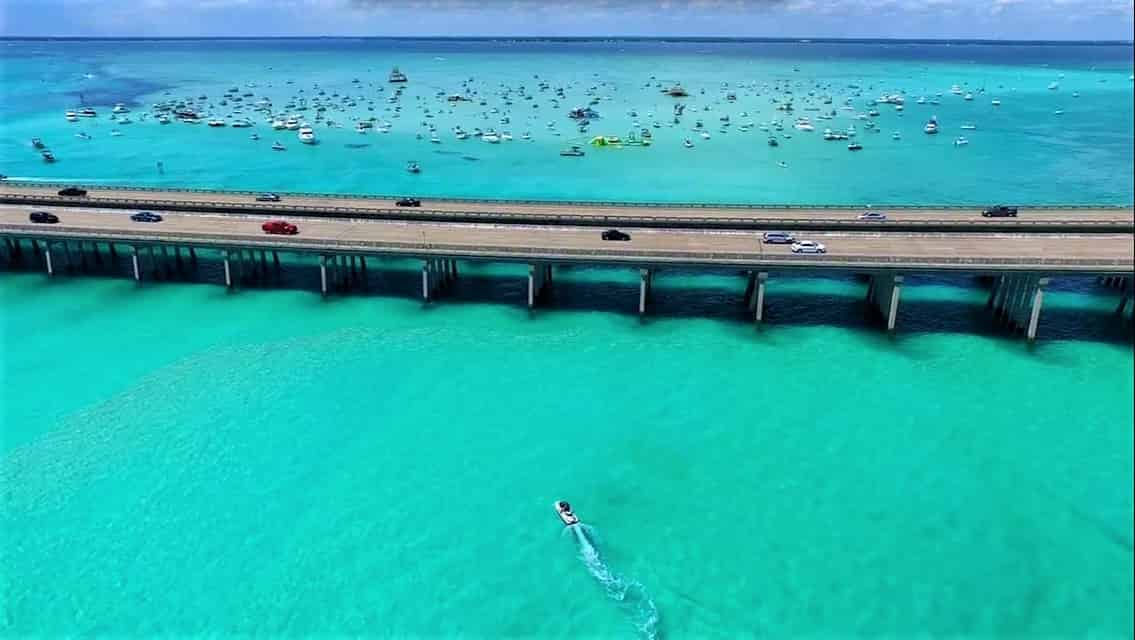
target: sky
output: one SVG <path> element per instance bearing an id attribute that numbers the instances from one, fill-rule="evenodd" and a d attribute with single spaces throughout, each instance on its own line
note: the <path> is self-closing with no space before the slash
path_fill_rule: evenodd
<path id="1" fill-rule="evenodd" d="M 571 2 L 539 0 L 0 0 L 0 35 L 7 36 L 350 36 L 574 36 L 607 35 L 664 36 L 947 38 L 1087 40 L 1132 40 L 1134 0 L 575 0 Z"/>

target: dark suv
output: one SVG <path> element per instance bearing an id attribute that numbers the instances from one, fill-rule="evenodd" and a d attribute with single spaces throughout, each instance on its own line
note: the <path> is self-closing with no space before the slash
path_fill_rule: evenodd
<path id="1" fill-rule="evenodd" d="M 67 187 L 58 191 L 58 196 L 73 196 L 80 197 L 87 196 L 87 190 L 77 187 Z"/>
<path id="2" fill-rule="evenodd" d="M 415 198 L 404 197 L 397 200 L 395 205 L 402 207 L 420 207 L 421 203 L 419 199 Z"/>
<path id="3" fill-rule="evenodd" d="M 602 240 L 609 241 L 629 241 L 631 238 L 629 234 L 614 229 L 610 229 L 602 232 L 601 236 Z"/>
<path id="4" fill-rule="evenodd" d="M 29 216 L 29 220 L 34 223 L 46 223 L 53 224 L 59 222 L 59 218 L 54 214 L 44 211 L 32 211 Z"/>
<path id="5" fill-rule="evenodd" d="M 1017 217 L 1018 209 L 1015 207 L 1010 207 L 1003 205 L 997 205 L 985 209 L 982 213 L 982 217 Z"/>

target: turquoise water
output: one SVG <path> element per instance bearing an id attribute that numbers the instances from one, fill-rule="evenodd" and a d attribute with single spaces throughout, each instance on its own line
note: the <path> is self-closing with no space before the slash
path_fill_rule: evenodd
<path id="1" fill-rule="evenodd" d="M 786 203 L 1131 203 L 1134 184 L 1132 58 L 1131 46 L 900 45 L 896 44 L 394 42 L 357 40 L 120 42 L 4 42 L 0 170 L 11 177 L 70 181 L 335 192 L 531 198 Z M 215 128 L 142 119 L 153 103 L 202 96 L 200 114 L 225 118 L 252 117 L 254 129 Z M 274 131 L 252 104 L 266 97 L 277 114 L 294 114 L 313 124 L 320 145 L 301 145 L 294 131 Z M 645 126 L 653 132 L 653 147 L 593 148 L 586 144 L 596 134 L 622 137 Z M 455 139 L 453 127 L 509 130 L 515 139 L 499 144 Z M 853 125 L 864 150 L 849 154 L 845 142 L 825 142 L 821 132 Z M 566 114 L 594 99 L 600 116 L 581 134 Z M 411 78 L 397 104 L 386 102 L 392 91 L 386 73 L 396 64 Z M 867 116 L 875 98 L 894 92 L 907 96 L 904 112 L 882 104 L 877 117 Z M 97 107 L 100 118 L 67 123 L 63 113 L 84 103 Z M 389 133 L 356 134 L 354 121 L 371 117 L 391 125 Z M 131 106 L 132 125 L 111 123 L 110 107 L 118 101 Z M 28 141 L 41 137 L 60 161 L 45 165 Z M 659 91 L 679 81 L 691 94 L 680 102 Z M 586 158 L 562 158 L 557 153 L 569 144 L 583 144 Z M 931 137 L 921 131 L 931 115 L 939 119 L 943 133 Z M 222 106 L 223 93 L 233 87 L 252 95 Z M 800 132 L 792 126 L 798 116 L 810 116 L 816 131 Z M 445 101 L 448 93 L 464 93 L 475 100 L 454 105 Z M 410 159 L 421 162 L 423 173 L 413 176 L 403 169 Z M 949 92 L 954 83 L 975 96 L 971 102 Z M 315 99 L 334 106 L 316 121 Z M 678 125 L 671 123 L 676 102 L 687 105 Z M 287 102 L 307 99 L 309 110 L 288 109 Z M 790 114 L 775 109 L 791 97 L 796 110 Z M 441 144 L 429 142 L 430 125 L 437 130 Z M 269 149 L 277 139 L 288 148 L 282 153 Z M 699 119 L 711 139 L 702 139 L 696 126 Z M 959 135 L 971 140 L 964 148 L 953 145 Z M 770 133 L 781 141 L 775 149 L 766 144 Z M 865 129 L 866 121 L 878 122 L 878 134 Z M 916 104 L 920 96 L 941 104 Z"/>
<path id="2" fill-rule="evenodd" d="M 807 635 L 1129 636 L 1132 632 L 1132 357 L 1127 329 L 1111 314 L 1115 298 L 1091 282 L 1060 281 L 1048 297 L 1040 342 L 1033 348 L 992 331 L 984 310 L 985 290 L 966 279 L 915 278 L 906 289 L 897 337 L 885 337 L 865 311 L 861 281 L 779 277 L 769 285 L 769 324 L 758 332 L 743 318 L 743 280 L 735 275 L 662 274 L 650 318 L 639 322 L 634 274 L 604 269 L 560 269 L 550 307 L 527 313 L 521 267 L 464 265 L 455 295 L 425 308 L 416 297 L 414 265 L 391 260 L 372 271 L 371 293 L 320 299 L 312 266 L 291 266 L 275 287 L 225 293 L 214 263 L 204 269 L 203 283 L 133 285 L 127 278 L 55 278 L 20 270 L 1 276 L 3 351 L 2 561 L 7 634 L 206 634 L 527 637 L 783 637 Z M 589 528 L 586 539 L 564 531 L 550 505 L 560 497 L 571 500 Z"/>
<path id="3" fill-rule="evenodd" d="M 744 279 L 733 273 L 660 272 L 647 319 L 637 318 L 637 272 L 559 267 L 551 301 L 529 314 L 523 266 L 463 264 L 457 290 L 433 305 L 419 301 L 418 264 L 393 259 L 372 264 L 369 292 L 320 298 L 312 259 L 289 257 L 279 282 L 226 293 L 215 257 L 204 256 L 198 282 L 132 283 L 121 263 L 113 275 L 47 278 L 34 265 L 0 271 L 0 633 L 12 636 L 262 636 L 690 638 L 837 636 L 1132 637 L 1134 372 L 1130 327 L 1113 314 L 1118 295 L 1088 279 L 1056 279 L 1047 296 L 1037 345 L 998 331 L 983 306 L 989 291 L 970 277 L 908 277 L 895 336 L 886 337 L 864 304 L 865 284 L 853 278 L 771 277 L 765 326 L 757 330 L 743 311 Z M 802 201 L 992 199 L 1002 189 L 1031 202 L 1132 202 L 1130 50 L 1056 47 L 983 49 L 886 47 L 832 50 L 806 47 L 690 50 L 640 45 L 582 51 L 559 44 L 462 44 L 238 43 L 6 43 L 0 138 L 4 174 L 29 178 L 328 191 L 407 191 L 457 195 Z M 590 87 L 593 71 L 621 85 L 599 123 L 625 135 L 625 104 L 658 100 L 643 77 L 677 74 L 691 91 L 772 76 L 945 90 L 938 115 L 946 123 L 989 109 L 989 100 L 945 104 L 950 83 L 1015 82 L 998 114 L 981 115 L 965 149 L 917 133 L 925 117 L 910 102 L 858 156 L 798 133 L 781 145 L 790 168 L 775 167 L 761 132 L 717 134 L 688 152 L 666 126 L 651 149 L 592 150 L 576 165 L 554 155 L 566 139 L 543 139 L 543 112 L 531 143 L 468 143 L 479 161 L 430 153 L 407 114 L 384 136 L 316 127 L 322 144 L 275 154 L 246 144 L 247 131 L 135 122 L 111 139 L 109 120 L 71 125 L 61 118 L 81 90 L 99 105 L 209 92 L 271 76 L 278 102 L 289 85 L 347 83 L 370 67 L 380 80 L 394 63 L 412 76 L 404 110 L 463 76 L 483 86 L 528 82 L 533 73 Z M 587 528 L 564 530 L 551 508 L 555 499 L 570 499 Z M 43 137 L 61 158 L 47 167 L 26 146 L 30 136 Z M 1043 87 L 1061 72 L 1062 125 L 1047 112 L 1058 100 Z M 401 169 L 408 156 L 424 162 L 420 185 Z M 886 151 L 892 126 L 910 127 L 901 145 Z"/>

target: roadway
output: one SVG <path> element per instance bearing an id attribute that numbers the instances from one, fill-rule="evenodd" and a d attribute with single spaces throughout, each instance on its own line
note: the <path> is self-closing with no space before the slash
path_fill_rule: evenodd
<path id="1" fill-rule="evenodd" d="M 762 245 L 758 231 L 635 229 L 629 242 L 602 241 L 598 229 L 582 227 L 328 219 L 294 219 L 301 231 L 297 236 L 267 235 L 259 228 L 268 217 L 179 213 L 159 210 L 166 219 L 160 223 L 140 223 L 129 220 L 129 212 L 113 209 L 76 208 L 58 211 L 60 224 L 29 223 L 30 206 L 0 205 L 0 236 L 112 241 L 128 244 L 173 244 L 224 247 L 245 247 L 327 253 L 375 253 L 522 261 L 584 262 L 614 264 L 812 268 L 955 270 L 990 272 L 1017 270 L 1063 272 L 1124 273 L 1135 268 L 1135 234 L 1064 234 L 815 232 L 804 235 L 827 246 L 827 255 L 794 255 L 787 245 Z"/>
<path id="2" fill-rule="evenodd" d="M 99 188 L 90 190 L 84 198 L 59 197 L 59 185 L 47 186 L 5 182 L 0 185 L 0 203 L 38 205 L 48 207 L 79 206 L 196 211 L 219 213 L 260 213 L 297 216 L 330 217 L 362 217 L 379 219 L 603 226 L 626 226 L 684 228 L 782 229 L 912 231 L 938 231 L 1135 232 L 1135 211 L 1130 207 L 1022 208 L 1017 218 L 987 218 L 980 215 L 980 208 L 923 208 L 879 207 L 889 218 L 883 223 L 856 220 L 864 208 L 745 206 L 691 206 L 675 205 L 637 206 L 626 204 L 527 202 L 422 199 L 420 207 L 398 207 L 390 197 L 347 197 L 282 194 L 281 202 L 255 202 L 255 194 L 242 192 Z"/>

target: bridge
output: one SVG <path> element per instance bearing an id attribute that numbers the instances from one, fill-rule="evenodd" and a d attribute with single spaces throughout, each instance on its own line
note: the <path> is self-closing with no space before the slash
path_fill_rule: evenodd
<path id="1" fill-rule="evenodd" d="M 132 278 L 141 283 L 145 273 L 161 274 L 197 261 L 197 250 L 208 249 L 220 256 L 229 289 L 270 268 L 280 268 L 279 252 L 316 255 L 320 266 L 320 290 L 325 296 L 334 289 L 349 290 L 366 274 L 368 257 L 399 256 L 422 260 L 422 298 L 434 302 L 457 280 L 459 260 L 520 262 L 528 265 L 528 305 L 534 308 L 552 285 L 555 265 L 590 264 L 631 267 L 640 273 L 638 312 L 646 313 L 655 274 L 670 267 L 732 269 L 746 277 L 745 303 L 755 322 L 762 322 L 769 273 L 793 271 L 852 273 L 867 277 L 867 299 L 877 308 L 888 331 L 895 329 L 904 276 L 918 273 L 959 272 L 992 278 L 989 306 L 994 316 L 1035 338 L 1046 287 L 1052 277 L 1074 274 L 1096 276 L 1121 289 L 1120 314 L 1127 308 L 1135 263 L 1135 233 L 954 232 L 837 230 L 809 233 L 807 237 L 827 245 L 826 255 L 794 254 L 788 246 L 762 244 L 759 230 L 660 228 L 630 229 L 631 239 L 625 242 L 602 241 L 599 229 L 583 226 L 372 220 L 356 218 L 297 218 L 298 235 L 267 235 L 260 229 L 267 216 L 162 211 L 163 223 L 136 223 L 122 209 L 73 206 L 58 210 L 59 224 L 30 223 L 30 206 L 0 205 L 0 245 L 9 264 L 22 263 L 29 253 L 39 259 L 48 274 L 79 270 L 88 263 L 114 263 L 120 248 L 129 252 Z"/>
<path id="2" fill-rule="evenodd" d="M 127 187 L 93 187 L 84 198 L 57 195 L 64 184 L 0 182 L 0 203 L 48 207 L 91 207 L 242 214 L 446 222 L 509 223 L 573 226 L 620 226 L 678 228 L 887 231 L 937 231 L 1079 233 L 1135 233 L 1135 210 L 1130 206 L 1061 206 L 1021 208 L 1018 218 L 983 218 L 980 207 L 879 207 L 888 216 L 885 222 L 857 220 L 869 206 L 706 205 L 659 203 L 544 202 L 536 201 L 456 199 L 422 199 L 420 207 L 400 207 L 393 196 L 355 196 L 324 194 L 280 194 L 280 202 L 258 202 L 255 192 Z"/>

